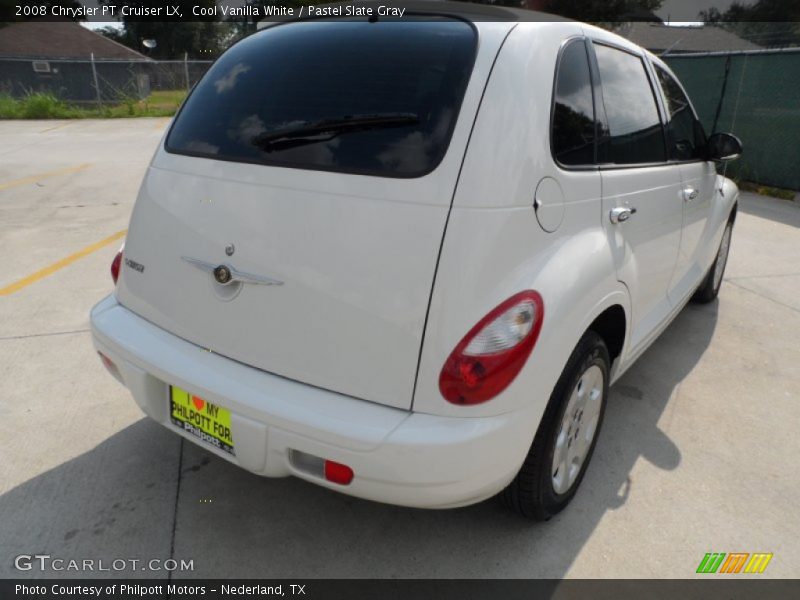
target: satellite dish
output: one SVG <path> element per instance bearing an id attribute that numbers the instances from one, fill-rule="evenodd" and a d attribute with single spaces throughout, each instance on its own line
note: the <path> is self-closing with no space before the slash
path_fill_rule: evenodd
<path id="1" fill-rule="evenodd" d="M 156 40 L 152 39 L 145 39 L 142 41 L 143 47 L 144 45 L 147 49 L 151 49 L 156 48 L 157 44 Z"/>

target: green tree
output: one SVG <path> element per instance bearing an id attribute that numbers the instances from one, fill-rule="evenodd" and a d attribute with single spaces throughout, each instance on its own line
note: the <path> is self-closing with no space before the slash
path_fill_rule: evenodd
<path id="1" fill-rule="evenodd" d="M 699 16 L 704 22 L 722 27 L 756 44 L 769 47 L 782 46 L 795 46 L 800 45 L 800 2 L 783 0 L 759 0 L 751 5 L 746 5 L 736 2 L 723 13 L 715 8 L 700 12 Z"/>
<path id="2" fill-rule="evenodd" d="M 114 26 L 107 26 L 95 30 L 95 32 L 124 45 L 128 45 L 127 42 L 125 30 Z M 139 52 L 140 48 L 132 48 Z"/>
<path id="3" fill-rule="evenodd" d="M 606 22 L 610 23 L 633 20 L 660 20 L 652 13 L 663 5 L 663 0 L 466 0 L 479 3 L 539 10 L 552 14 L 588 22 Z"/>
<path id="4" fill-rule="evenodd" d="M 636 20 L 658 20 L 653 13 L 663 4 L 663 0 L 549 0 L 545 6 L 545 11 L 554 14 L 586 22 L 614 22 Z"/>
<path id="5" fill-rule="evenodd" d="M 180 59 L 186 54 L 191 58 L 215 58 L 225 49 L 231 28 L 218 22 L 212 17 L 192 17 L 192 6 L 211 7 L 216 4 L 215 0 L 171 0 L 170 5 L 178 6 L 183 18 L 179 20 L 169 21 L 158 21 L 140 17 L 124 17 L 122 32 L 100 31 L 105 35 L 137 51 L 142 52 L 155 59 Z M 141 0 L 99 0 L 100 4 L 116 5 L 119 12 L 124 5 L 134 8 L 150 7 L 164 4 Z M 143 45 L 143 41 L 149 39 L 155 40 L 156 48 L 146 49 Z"/>
<path id="6" fill-rule="evenodd" d="M 102 33 L 129 47 L 145 54 L 152 58 L 164 60 L 183 58 L 186 54 L 190 59 L 216 58 L 226 47 L 227 32 L 224 24 L 216 22 L 181 21 L 177 22 L 135 21 L 124 21 L 122 32 L 109 33 L 101 29 Z M 156 44 L 155 48 L 149 49 L 143 45 L 143 40 L 154 40 Z"/>

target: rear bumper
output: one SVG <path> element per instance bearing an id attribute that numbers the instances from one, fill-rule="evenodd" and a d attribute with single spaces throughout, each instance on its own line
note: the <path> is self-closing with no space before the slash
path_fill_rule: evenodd
<path id="1" fill-rule="evenodd" d="M 470 504 L 488 498 L 503 489 L 516 474 L 528 450 L 535 428 L 528 415 L 517 412 L 492 417 L 458 418 L 420 414 L 374 404 L 279 377 L 220 356 L 185 341 L 144 320 L 116 302 L 112 294 L 96 305 L 90 314 L 94 346 L 115 363 L 125 384 L 142 410 L 155 421 L 225 459 L 256 474 L 273 477 L 293 475 L 346 494 L 386 503 L 426 508 L 444 508 Z M 168 407 L 169 385 L 175 385 L 229 409 L 236 456 L 231 456 L 176 428 L 170 421 Z M 290 449 L 349 465 L 356 475 L 348 486 L 338 485 L 297 469 L 289 459 Z"/>

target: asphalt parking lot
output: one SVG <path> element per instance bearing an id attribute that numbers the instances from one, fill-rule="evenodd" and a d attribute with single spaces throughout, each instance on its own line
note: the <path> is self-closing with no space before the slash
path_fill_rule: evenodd
<path id="1" fill-rule="evenodd" d="M 762 577 L 800 577 L 800 435 L 800 204 L 743 193 L 725 282 L 717 303 L 688 307 L 613 389 L 593 463 L 572 506 L 547 524 L 531 524 L 506 511 L 497 501 L 445 512 L 391 507 L 346 497 L 295 479 L 265 480 L 238 469 L 145 419 L 125 390 L 105 372 L 90 343 L 88 309 L 113 289 L 108 268 L 124 234 L 140 179 L 168 121 L 161 119 L 0 122 L 0 430 L 0 577 L 42 577 L 42 572 L 14 570 L 15 555 L 44 554 L 67 559 L 193 559 L 194 570 L 175 577 L 500 577 L 691 577 L 706 552 L 772 552 L 774 556 Z M 115 573 L 45 572 L 44 576 L 102 576 L 167 577 L 167 573 L 136 570 Z"/>

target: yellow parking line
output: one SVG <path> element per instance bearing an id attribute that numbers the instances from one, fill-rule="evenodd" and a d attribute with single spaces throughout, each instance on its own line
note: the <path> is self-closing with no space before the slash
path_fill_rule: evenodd
<path id="1" fill-rule="evenodd" d="M 0 183 L 0 190 L 3 190 L 22 185 L 34 183 L 45 178 L 74 173 L 85 170 L 91 166 L 91 163 L 85 163 L 73 167 L 69 167 L 61 169 L 38 174 L 23 178 L 3 183 Z"/>
<path id="2" fill-rule="evenodd" d="M 40 131 L 39 133 L 43 133 L 55 130 L 72 125 L 75 121 L 70 121 L 72 122 L 63 123 Z"/>
<path id="3" fill-rule="evenodd" d="M 127 230 L 122 230 L 100 241 L 90 245 L 69 256 L 54 263 L 28 276 L 0 289 L 0 296 L 7 296 L 24 288 L 63 268 L 97 250 L 121 238 L 126 234 Z"/>

